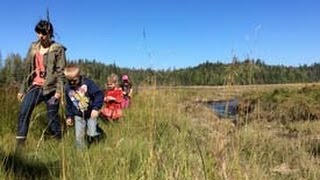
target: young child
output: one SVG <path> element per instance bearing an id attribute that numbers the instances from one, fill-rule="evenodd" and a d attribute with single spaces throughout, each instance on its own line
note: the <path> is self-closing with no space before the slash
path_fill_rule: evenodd
<path id="1" fill-rule="evenodd" d="M 121 89 L 122 89 L 123 95 L 122 108 L 127 108 L 129 107 L 132 95 L 132 84 L 129 80 L 129 79 L 128 75 L 123 75 L 122 77 L 122 81 L 120 85 Z"/>
<path id="2" fill-rule="evenodd" d="M 85 138 L 85 134 L 87 134 L 87 139 L 89 144 L 101 138 L 102 132 L 97 132 L 101 129 L 98 128 L 97 118 L 99 114 L 99 111 L 103 105 L 103 101 L 104 95 L 102 90 L 91 80 L 80 75 L 80 68 L 74 64 L 70 64 L 65 68 L 64 72 L 67 82 L 65 87 L 66 107 L 66 117 L 67 115 L 66 124 L 72 126 L 74 120 L 75 124 L 76 146 L 80 149 L 86 147 Z"/>
<path id="3" fill-rule="evenodd" d="M 117 120 L 122 117 L 121 102 L 122 104 L 123 97 L 121 88 L 119 88 L 118 83 L 118 76 L 115 74 L 111 74 L 108 78 L 107 80 L 105 93 L 104 102 L 105 103 L 103 108 L 101 112 L 101 116 L 106 119 L 109 120 L 114 121 L 112 120 Z"/>

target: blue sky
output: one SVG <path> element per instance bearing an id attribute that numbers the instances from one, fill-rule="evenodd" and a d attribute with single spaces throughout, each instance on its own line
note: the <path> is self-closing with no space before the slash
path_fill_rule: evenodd
<path id="1" fill-rule="evenodd" d="M 195 66 L 206 61 L 214 62 L 218 61 L 226 63 L 231 62 L 232 57 L 236 56 L 241 60 L 248 57 L 263 59 L 265 63 L 275 65 L 279 64 L 296 66 L 304 64 L 311 64 L 320 61 L 320 1 L 316 0 L 179 0 L 101 0 L 81 1 L 71 0 L 67 1 L 47 0 L 3 0 L 0 5 L 0 51 L 3 59 L 10 53 L 18 53 L 25 57 L 29 44 L 36 39 L 34 28 L 35 24 L 42 18 L 46 18 L 46 9 L 49 8 L 52 22 L 55 28 L 55 40 L 67 47 L 67 59 L 85 58 L 90 60 L 95 59 L 107 64 L 114 63 L 121 67 L 150 68 L 158 69 L 181 68 Z"/>

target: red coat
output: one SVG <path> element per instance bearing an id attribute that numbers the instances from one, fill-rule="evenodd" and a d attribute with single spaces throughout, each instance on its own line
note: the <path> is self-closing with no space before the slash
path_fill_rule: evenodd
<path id="1" fill-rule="evenodd" d="M 123 98 L 122 90 L 119 88 L 115 88 L 111 90 L 105 90 L 104 105 L 104 106 L 101 111 L 102 116 L 109 120 L 116 120 L 123 116 L 122 115 L 121 105 Z"/>

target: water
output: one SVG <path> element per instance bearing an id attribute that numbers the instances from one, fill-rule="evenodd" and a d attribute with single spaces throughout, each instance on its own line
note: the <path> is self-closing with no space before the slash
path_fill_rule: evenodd
<path id="1" fill-rule="evenodd" d="M 219 117 L 235 119 L 236 117 L 238 104 L 238 100 L 236 99 L 229 99 L 231 100 L 226 100 L 210 102 L 209 105 Z"/>

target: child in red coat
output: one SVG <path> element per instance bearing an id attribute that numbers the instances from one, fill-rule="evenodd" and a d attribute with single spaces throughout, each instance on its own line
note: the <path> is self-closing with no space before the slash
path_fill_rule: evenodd
<path id="1" fill-rule="evenodd" d="M 123 96 L 122 91 L 118 84 L 118 76 L 115 74 L 111 74 L 108 78 L 107 80 L 105 93 L 104 102 L 104 106 L 101 111 L 101 116 L 107 120 L 108 120 L 112 121 L 117 120 L 122 117 L 121 102 L 122 104 Z"/>

